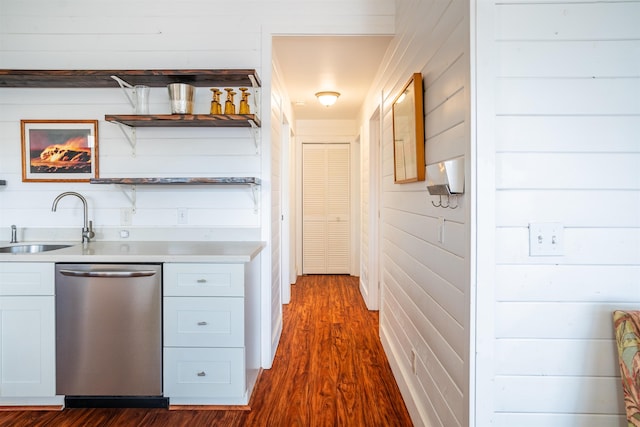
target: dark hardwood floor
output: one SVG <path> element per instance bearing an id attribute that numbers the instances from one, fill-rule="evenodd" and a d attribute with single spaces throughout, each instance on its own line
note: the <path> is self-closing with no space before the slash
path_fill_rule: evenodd
<path id="1" fill-rule="evenodd" d="M 79 427 L 96 426 L 123 427 L 154 426 L 189 427 L 212 426 L 301 426 L 412 426 L 411 422 L 378 337 L 378 314 L 367 310 L 359 294 L 357 278 L 346 276 L 302 276 L 292 288 L 292 302 L 284 307 L 284 329 L 272 369 L 264 370 L 256 386 L 250 404 L 252 411 L 135 409 L 67 409 L 63 411 L 14 411 L 0 412 L 0 427 Z"/>

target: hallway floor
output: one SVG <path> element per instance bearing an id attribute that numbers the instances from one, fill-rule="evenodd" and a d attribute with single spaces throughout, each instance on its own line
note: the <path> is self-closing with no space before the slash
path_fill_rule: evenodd
<path id="1" fill-rule="evenodd" d="M 412 426 L 410 419 L 378 337 L 378 313 L 367 311 L 358 289 L 358 278 L 346 276 L 302 276 L 292 288 L 291 304 L 284 306 L 283 332 L 272 369 L 264 370 L 254 390 L 250 404 L 252 411 L 183 410 L 171 411 L 160 409 L 68 409 L 61 412 L 27 411 L 0 412 L 0 426 L 5 427 L 68 427 L 107 426 L 127 427 L 156 426 L 187 427 L 214 426 L 348 426 Z"/>

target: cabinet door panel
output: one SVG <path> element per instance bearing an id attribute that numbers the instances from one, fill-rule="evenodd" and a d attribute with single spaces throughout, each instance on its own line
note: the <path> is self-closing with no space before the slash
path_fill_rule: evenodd
<path id="1" fill-rule="evenodd" d="M 27 397 L 35 396 L 42 397 L 55 395 L 55 332 L 54 297 L 31 296 L 33 297 L 0 297 L 0 396 Z"/>
<path id="2" fill-rule="evenodd" d="M 0 262 L 0 295 L 54 295 L 54 263 L 20 263 Z"/>

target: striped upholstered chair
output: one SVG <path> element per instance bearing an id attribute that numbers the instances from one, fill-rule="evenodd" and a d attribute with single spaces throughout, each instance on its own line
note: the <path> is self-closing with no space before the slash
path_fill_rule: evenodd
<path id="1" fill-rule="evenodd" d="M 613 316 L 615 333 L 618 351 L 619 361 L 624 399 L 629 427 L 640 427 L 640 311 L 614 311 Z"/>

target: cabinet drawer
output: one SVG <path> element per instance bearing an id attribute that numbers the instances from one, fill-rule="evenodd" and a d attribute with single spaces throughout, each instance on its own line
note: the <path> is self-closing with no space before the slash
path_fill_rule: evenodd
<path id="1" fill-rule="evenodd" d="M 45 296 L 50 295 L 54 295 L 54 263 L 22 263 L 0 262 L 0 295 L 13 295 L 17 296 L 28 295 L 40 295 Z"/>
<path id="2" fill-rule="evenodd" d="M 242 396 L 245 392 L 244 350 L 240 348 L 219 348 L 215 349 L 193 348 L 164 348 L 164 396 L 169 397 L 231 397 Z"/>
<path id="3" fill-rule="evenodd" d="M 164 284 L 164 296 L 244 296 L 244 264 L 190 264 L 166 263 L 163 268 Z"/>
<path id="4" fill-rule="evenodd" d="M 193 347 L 244 347 L 244 298 L 215 297 L 164 297 L 164 346 Z"/>

